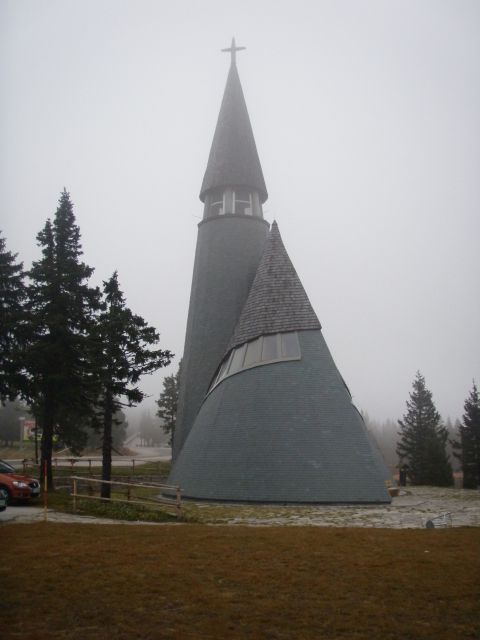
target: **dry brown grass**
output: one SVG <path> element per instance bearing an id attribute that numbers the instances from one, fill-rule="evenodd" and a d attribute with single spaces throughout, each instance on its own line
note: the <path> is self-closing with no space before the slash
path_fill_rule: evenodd
<path id="1" fill-rule="evenodd" d="M 172 639 L 331 639 L 406 640 L 479 638 L 480 628 L 480 529 L 418 530 L 223 527 L 199 525 L 123 526 L 82 525 L 49 523 L 27 525 L 15 524 L 1 526 L 2 558 L 0 565 L 1 638 L 89 640 Z"/>

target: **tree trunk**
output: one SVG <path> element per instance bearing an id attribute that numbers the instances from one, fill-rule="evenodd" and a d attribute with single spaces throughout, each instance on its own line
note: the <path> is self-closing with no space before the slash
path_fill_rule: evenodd
<path id="1" fill-rule="evenodd" d="M 43 491 L 45 488 L 45 469 L 46 471 L 46 475 L 48 491 L 54 490 L 53 480 L 52 465 L 53 442 L 54 420 L 52 412 L 48 402 L 43 412 L 42 421 L 41 456 L 39 477 Z"/>
<path id="2" fill-rule="evenodd" d="M 102 480 L 111 481 L 112 456 L 112 430 L 113 414 L 111 398 L 110 394 L 107 394 L 105 400 L 105 406 L 103 426 L 102 466 Z M 110 498 L 111 494 L 111 484 L 102 484 L 101 489 L 101 498 Z"/>
<path id="3" fill-rule="evenodd" d="M 35 445 L 35 463 L 37 464 L 39 463 L 38 452 L 38 424 L 36 418 L 35 421 L 34 435 L 35 439 L 34 441 Z"/>

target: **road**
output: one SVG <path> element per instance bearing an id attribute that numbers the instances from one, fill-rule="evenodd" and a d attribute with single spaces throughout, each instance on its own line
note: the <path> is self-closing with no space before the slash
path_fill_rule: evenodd
<path id="1" fill-rule="evenodd" d="M 142 462 L 163 461 L 170 461 L 171 457 L 171 447 L 154 447 L 130 446 L 129 449 L 133 455 L 119 456 L 114 455 L 112 459 L 112 466 L 129 466 L 142 464 Z M 52 458 L 53 464 L 63 467 L 70 467 L 74 468 L 81 467 L 87 467 L 91 465 L 97 466 L 101 464 L 102 459 L 101 455 L 88 455 L 78 458 L 64 454 L 60 454 Z M 22 468 L 22 459 L 18 459 L 12 460 L 5 460 L 19 470 Z M 72 464 L 72 460 L 76 461 Z"/>
<path id="2" fill-rule="evenodd" d="M 132 466 L 133 460 L 136 467 L 143 462 L 162 461 L 169 461 L 171 457 L 171 449 L 167 447 L 147 447 L 139 446 L 134 442 L 128 446 L 133 455 L 121 457 L 116 456 L 112 461 L 112 466 Z M 26 505 L 17 504 L 9 505 L 6 510 L 0 513 L 0 524 L 10 522 L 30 522 L 43 521 L 45 517 L 44 508 L 37 502 L 36 504 Z M 68 514 L 64 514 L 49 510 L 47 516 L 50 522 L 92 522 L 103 524 L 118 522 L 113 520 Z M 101 456 L 87 456 L 75 459 L 75 463 L 71 465 L 72 458 L 67 456 L 58 456 L 58 466 L 75 468 L 82 467 L 88 467 L 90 463 L 96 466 L 101 464 Z M 19 470 L 22 466 L 22 459 L 9 462 Z"/>

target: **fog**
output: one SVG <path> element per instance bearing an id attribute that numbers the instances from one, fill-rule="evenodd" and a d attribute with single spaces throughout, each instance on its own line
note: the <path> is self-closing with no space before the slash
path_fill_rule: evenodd
<path id="1" fill-rule="evenodd" d="M 229 54 L 221 53 L 235 35 L 237 44 L 248 48 L 238 53 L 237 61 L 269 194 L 264 210 L 267 221 L 277 220 L 286 247 L 321 322 L 328 345 L 358 407 L 377 420 L 401 417 L 416 370 L 422 370 L 441 416 L 459 417 L 474 377 L 480 378 L 479 226 L 480 182 L 480 2 L 464 0 L 311 0 L 283 1 L 177 0 L 0 0 L 0 224 L 10 249 L 28 266 L 40 256 L 34 237 L 54 212 L 63 186 L 70 192 L 82 237 L 85 261 L 96 270 L 92 282 L 100 284 L 116 269 L 129 306 L 161 332 L 161 346 L 178 354 L 173 365 L 143 380 L 142 388 L 152 396 L 140 409 L 150 408 L 161 390 L 163 375 L 173 373 L 182 354 L 198 221 L 203 211 L 198 197 L 228 71 Z"/>

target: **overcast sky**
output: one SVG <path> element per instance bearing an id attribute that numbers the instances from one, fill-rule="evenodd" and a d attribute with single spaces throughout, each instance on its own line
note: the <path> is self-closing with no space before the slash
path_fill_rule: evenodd
<path id="1" fill-rule="evenodd" d="M 197 230 L 203 209 L 198 197 L 228 71 L 230 55 L 219 52 L 233 37 L 248 50 L 238 53 L 238 66 L 269 194 L 264 210 L 267 221 L 277 220 L 288 251 L 321 322 L 326 340 L 359 408 L 377 420 L 401 418 L 416 370 L 422 370 L 442 417 L 460 417 L 474 377 L 480 381 L 480 298 L 479 294 L 480 178 L 480 4 L 477 0 L 175 0 L 0 0 L 0 224 L 10 249 L 28 266 L 40 255 L 34 237 L 54 213 L 63 186 L 70 192 L 82 237 L 85 261 L 96 270 L 92 283 L 100 284 L 116 269 L 129 306 L 161 332 L 161 346 L 182 354 Z M 176 365 L 143 380 L 152 410 L 164 376 L 176 370 Z"/>

